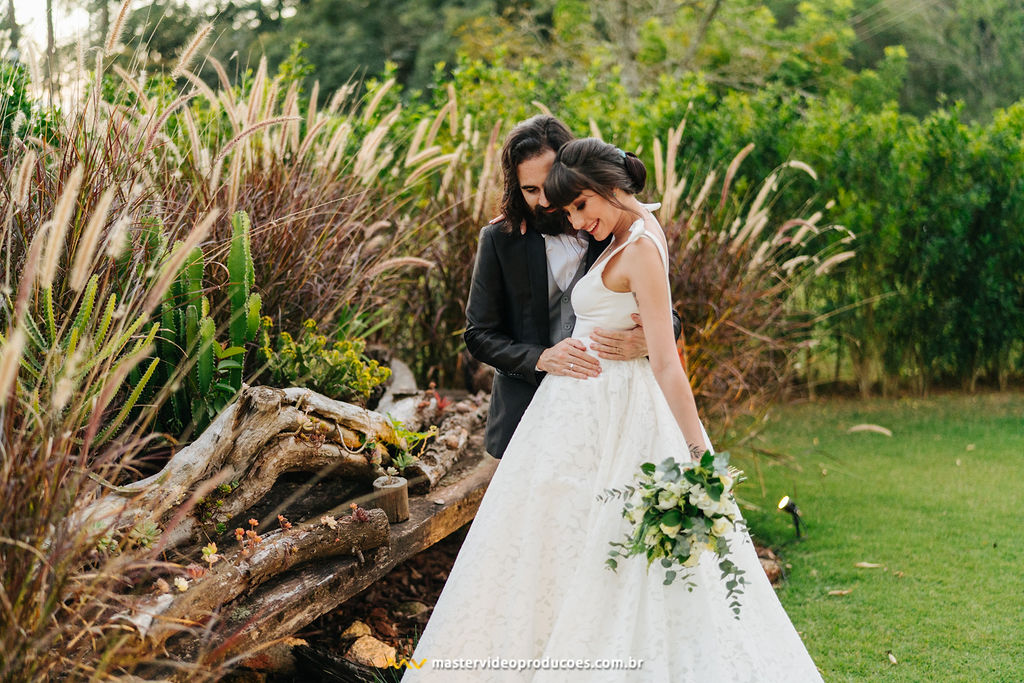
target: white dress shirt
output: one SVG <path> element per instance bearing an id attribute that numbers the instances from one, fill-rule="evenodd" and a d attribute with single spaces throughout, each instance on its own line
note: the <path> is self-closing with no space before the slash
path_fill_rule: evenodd
<path id="1" fill-rule="evenodd" d="M 566 291 L 571 284 L 584 258 L 588 248 L 588 241 L 585 233 L 573 230 L 565 234 L 557 235 L 544 235 L 546 256 L 549 270 L 549 290 L 552 283 L 562 292 Z"/>

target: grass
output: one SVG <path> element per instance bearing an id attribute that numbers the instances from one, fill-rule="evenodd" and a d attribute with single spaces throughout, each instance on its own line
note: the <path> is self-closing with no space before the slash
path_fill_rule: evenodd
<path id="1" fill-rule="evenodd" d="M 779 596 L 827 681 L 1024 681 L 1024 630 L 1020 581 L 1024 555 L 1024 486 L 1024 393 L 994 393 L 885 400 L 834 400 L 779 408 L 761 438 L 764 448 L 792 454 L 791 466 L 761 462 L 761 485 L 753 461 L 740 462 L 752 476 L 741 495 L 759 508 L 745 514 L 759 540 L 778 548 L 792 566 Z M 790 518 L 774 506 L 787 493 L 799 504 L 806 524 L 804 540 L 796 544 Z M 893 431 L 891 437 L 872 431 L 848 432 L 850 426 L 873 423 Z M 859 561 L 880 564 L 880 568 L 857 568 Z M 829 591 L 851 591 L 844 595 L 829 595 Z"/>

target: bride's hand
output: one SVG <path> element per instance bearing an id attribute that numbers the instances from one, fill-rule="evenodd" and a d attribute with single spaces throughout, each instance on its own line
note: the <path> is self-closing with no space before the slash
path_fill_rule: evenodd
<path id="1" fill-rule="evenodd" d="M 582 378 L 595 377 L 599 375 L 601 370 L 599 361 L 586 352 L 586 346 L 576 338 L 566 338 L 543 352 L 537 362 L 537 370 L 550 374 Z"/>

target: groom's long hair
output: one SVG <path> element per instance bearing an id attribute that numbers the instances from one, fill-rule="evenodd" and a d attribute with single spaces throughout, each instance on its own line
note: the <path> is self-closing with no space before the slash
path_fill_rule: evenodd
<path id="1" fill-rule="evenodd" d="M 532 214 L 524 199 L 520 188 L 517 171 L 519 164 L 541 155 L 548 149 L 557 153 L 560 148 L 573 139 L 573 135 L 564 123 L 551 115 L 537 115 L 518 124 L 508 135 L 501 153 L 501 160 L 504 183 L 501 210 L 505 218 L 505 231 L 518 231 L 521 222 L 525 220 L 532 225 L 536 224 L 536 216 Z"/>

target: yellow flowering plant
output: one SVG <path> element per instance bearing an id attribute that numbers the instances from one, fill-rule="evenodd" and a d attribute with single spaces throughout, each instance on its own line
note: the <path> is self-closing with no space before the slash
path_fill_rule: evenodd
<path id="1" fill-rule="evenodd" d="M 668 585 L 679 579 L 687 580 L 705 552 L 715 553 L 732 611 L 738 617 L 745 572 L 729 559 L 731 531 L 745 527 L 734 498 L 733 487 L 744 479 L 742 471 L 728 467 L 729 453 L 714 454 L 707 450 L 698 462 L 682 463 L 671 457 L 658 464 L 644 462 L 632 483 L 620 489 L 609 489 L 598 499 L 603 502 L 614 499 L 623 499 L 622 516 L 630 522 L 630 529 L 623 541 L 612 541 L 606 566 L 615 572 L 619 560 L 644 554 L 650 567 L 658 559 L 665 570 L 664 583 Z"/>
<path id="2" fill-rule="evenodd" d="M 365 402 L 374 388 L 386 381 L 391 376 L 391 370 L 364 356 L 365 342 L 360 339 L 333 340 L 318 331 L 317 322 L 311 319 L 306 320 L 297 338 L 283 330 L 277 338 L 276 348 L 272 347 L 269 331 L 273 324 L 269 317 L 263 318 L 261 353 L 274 382 L 283 386 L 298 386 L 307 387 L 334 399 L 353 402 Z"/>

